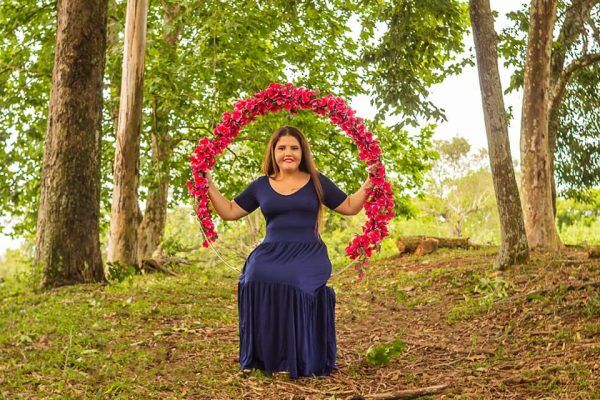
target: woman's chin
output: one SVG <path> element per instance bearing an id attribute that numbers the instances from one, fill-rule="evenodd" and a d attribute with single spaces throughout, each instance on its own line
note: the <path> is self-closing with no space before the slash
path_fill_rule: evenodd
<path id="1" fill-rule="evenodd" d="M 280 165 L 280 170 L 287 172 L 294 172 L 298 170 L 298 165 L 287 165 L 283 164 L 285 165 Z"/>

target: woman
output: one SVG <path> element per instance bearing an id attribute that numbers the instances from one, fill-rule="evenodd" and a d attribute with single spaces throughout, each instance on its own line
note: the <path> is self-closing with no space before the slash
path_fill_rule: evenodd
<path id="1" fill-rule="evenodd" d="M 356 193 L 348 196 L 329 179 L 317 171 L 307 140 L 298 128 L 285 126 L 275 131 L 268 142 L 262 167 L 264 175 L 249 184 L 245 190 L 231 201 L 222 196 L 209 178 L 209 197 L 217 213 L 225 220 L 235 220 L 247 215 L 259 207 L 266 219 L 266 235 L 262 243 L 253 250 L 247 259 L 238 282 L 238 302 L 240 343 L 239 360 L 241 369 L 247 371 L 256 367 L 268 373 L 287 371 L 292 378 L 316 375 L 328 375 L 336 366 L 336 344 L 334 314 L 335 294 L 332 288 L 326 286 L 332 267 L 326 248 L 319 233 L 323 205 L 344 215 L 355 215 L 362 209 L 367 197 L 365 189 L 371 187 L 369 178 Z"/>

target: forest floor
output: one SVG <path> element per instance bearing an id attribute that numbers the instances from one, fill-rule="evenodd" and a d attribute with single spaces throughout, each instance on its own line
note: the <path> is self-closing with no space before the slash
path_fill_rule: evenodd
<path id="1" fill-rule="evenodd" d="M 366 277 L 358 281 L 352 267 L 333 277 L 330 282 L 337 294 L 336 319 L 339 370 L 326 377 L 291 379 L 286 375 L 266 376 L 258 371 L 242 375 L 238 367 L 237 280 L 235 271 L 180 266 L 176 277 L 157 275 L 134 276 L 112 285 L 84 285 L 61 288 L 42 293 L 0 285 L 0 398 L 13 399 L 69 398 L 262 399 L 359 399 L 392 398 L 391 393 L 436 386 L 439 392 L 420 398 L 437 399 L 600 399 L 600 261 L 588 259 L 584 253 L 568 252 L 553 258 L 535 253 L 529 262 L 502 273 L 493 270 L 494 249 L 465 251 L 441 251 L 425 257 L 396 257 L 371 263 Z"/>

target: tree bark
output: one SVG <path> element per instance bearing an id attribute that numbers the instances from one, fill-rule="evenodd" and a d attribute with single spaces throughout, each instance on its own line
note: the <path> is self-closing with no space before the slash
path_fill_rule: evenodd
<path id="1" fill-rule="evenodd" d="M 153 253 L 159 244 L 163 235 L 166 222 L 168 199 L 168 191 L 170 180 L 169 167 L 169 163 L 171 155 L 170 138 L 166 132 L 161 132 L 154 128 L 151 139 L 152 163 L 156 169 L 154 176 L 154 184 L 150 186 L 143 218 L 138 230 L 138 238 L 137 261 L 139 266 L 144 259 L 151 258 Z"/>
<path id="2" fill-rule="evenodd" d="M 551 183 L 551 202 L 553 219 L 556 219 L 556 202 L 557 192 L 555 174 L 555 154 L 557 146 L 558 134 L 560 122 L 559 119 L 559 107 L 549 108 L 548 115 L 548 154 L 549 172 Z"/>
<path id="3" fill-rule="evenodd" d="M 144 59 L 148 5 L 147 0 L 129 0 L 127 4 L 123 66 L 118 126 L 117 133 L 114 166 L 114 183 L 111 210 L 110 233 L 108 251 L 108 262 L 117 262 L 123 265 L 135 265 L 137 261 L 136 255 L 137 247 L 137 232 L 141 214 L 139 208 L 137 192 L 139 177 L 139 160 L 140 134 L 142 118 Z"/>
<path id="4" fill-rule="evenodd" d="M 521 132 L 521 150 L 523 207 L 525 218 L 525 226 L 530 247 L 537 250 L 556 252 L 561 248 L 561 242 L 555 224 L 552 202 L 552 186 L 551 163 L 549 152 L 548 108 L 550 93 L 550 76 L 552 33 L 556 16 L 556 0 L 533 0 L 530 7 L 530 23 L 524 75 L 524 93 Z"/>
<path id="5" fill-rule="evenodd" d="M 469 238 L 453 237 L 433 237 L 422 235 L 415 236 L 400 236 L 396 241 L 396 245 L 400 253 L 413 253 L 424 239 L 435 239 L 438 244 L 437 248 L 459 248 L 466 249 L 479 247 L 469 242 Z"/>
<path id="6" fill-rule="evenodd" d="M 153 113 L 154 119 L 151 137 L 152 164 L 155 171 L 153 184 L 149 188 L 143 219 L 138 230 L 138 248 L 137 253 L 138 265 L 141 265 L 142 260 L 151 258 L 162 238 L 166 223 L 168 200 L 168 192 L 170 181 L 170 163 L 173 143 L 169 134 L 168 117 L 168 107 L 161 101 L 154 97 L 153 106 Z M 181 5 L 163 2 L 164 15 L 163 26 L 163 38 L 174 61 L 180 30 L 179 28 L 171 29 L 182 10 Z"/>
<path id="7" fill-rule="evenodd" d="M 498 66 L 497 35 L 494 29 L 493 20 L 489 0 L 471 0 L 469 6 L 473 33 L 486 130 L 490 163 L 501 228 L 501 244 L 498 256 L 495 263 L 496 268 L 503 269 L 513 264 L 525 261 L 528 257 L 528 247 L 518 189 L 513 167 L 509 141 L 507 120 L 502 91 Z"/>
<path id="8" fill-rule="evenodd" d="M 54 65 L 48 115 L 48 126 L 45 140 L 36 239 L 35 264 L 42 266 L 41 288 L 46 288 L 78 283 L 105 281 L 101 257 L 99 235 L 100 183 L 102 92 L 105 61 L 107 18 L 107 0 L 63 0 L 58 3 L 58 15 Z"/>

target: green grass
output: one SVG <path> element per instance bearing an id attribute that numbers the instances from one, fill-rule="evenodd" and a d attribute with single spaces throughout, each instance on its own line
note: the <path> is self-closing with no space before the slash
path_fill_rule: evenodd
<path id="1" fill-rule="evenodd" d="M 583 329 L 583 333 L 587 336 L 592 337 L 596 336 L 600 336 L 600 322 L 596 322 L 594 323 L 590 323 L 585 325 Z"/>
<path id="2" fill-rule="evenodd" d="M 222 398 L 242 398 L 244 393 L 269 393 L 263 398 L 272 398 L 283 382 L 255 371 L 247 376 L 238 375 L 237 305 L 236 301 L 237 273 L 220 266 L 193 265 L 176 268 L 177 278 L 161 275 L 132 275 L 110 285 L 91 284 L 59 288 L 45 292 L 33 291 L 23 276 L 20 281 L 7 281 L 0 288 L 0 398 L 98 399 L 109 398 L 213 398 L 216 392 Z M 500 275 L 494 271 L 489 249 L 470 251 L 442 251 L 429 257 L 402 257 L 373 262 L 365 278 L 360 282 L 350 270 L 330 281 L 339 296 L 336 308 L 339 348 L 345 363 L 340 378 L 355 381 L 368 394 L 375 375 L 397 376 L 402 387 L 427 386 L 445 377 L 439 368 L 431 377 L 412 372 L 412 367 L 451 361 L 452 368 L 462 368 L 483 383 L 496 371 L 523 359 L 539 359 L 543 352 L 570 351 L 581 341 L 593 341 L 600 333 L 597 319 L 600 301 L 598 290 L 567 291 L 564 286 L 571 276 L 587 275 L 588 281 L 597 280 L 597 271 L 585 265 L 565 271 L 565 281 L 552 283 L 557 289 L 535 299 L 520 298 L 517 303 L 510 303 L 516 287 L 529 274 L 545 277 L 548 260 L 534 258 L 531 262 Z M 528 387 L 534 397 L 541 393 L 560 394 L 565 388 L 591 392 L 598 380 L 585 372 L 585 366 L 572 363 L 563 365 L 570 382 L 568 388 L 552 363 L 540 369 L 512 370 L 513 375 L 537 378 Z M 454 364 L 456 355 L 438 349 L 435 357 L 446 357 L 442 360 L 428 360 L 431 351 L 412 346 L 410 341 L 434 343 L 447 332 L 462 337 L 447 345 L 459 347 L 474 355 L 483 347 L 493 353 Z M 532 330 L 544 331 L 542 324 L 559 316 L 571 318 L 548 333 L 529 334 Z M 298 383 L 296 389 L 308 386 L 313 390 L 326 391 L 332 380 L 309 380 Z M 523 307 L 530 307 L 537 319 L 524 319 Z M 496 320 L 499 303 L 506 305 L 503 320 Z M 410 317 L 418 319 L 425 331 L 413 329 Z M 600 347 L 588 347 L 588 354 L 600 355 Z M 565 266 L 553 265 L 547 268 L 556 274 Z M 482 329 L 470 319 L 481 316 Z M 363 329 L 359 335 L 353 329 L 373 325 L 373 329 Z M 527 293 L 522 286 L 517 293 Z M 490 310 L 497 314 L 486 317 Z"/>
<path id="3" fill-rule="evenodd" d="M 173 382 L 159 383 L 162 374 L 177 373 L 156 368 L 179 348 L 198 353 L 206 352 L 208 345 L 216 346 L 208 350 L 217 352 L 212 359 L 216 363 L 221 362 L 222 352 L 234 353 L 236 343 L 215 343 L 213 338 L 202 342 L 198 337 L 199 331 L 236 323 L 235 300 L 235 279 L 220 271 L 197 268 L 179 277 L 151 276 L 133 276 L 113 285 L 84 285 L 61 288 L 45 292 L 22 291 L 0 301 L 0 359 L 8 361 L 0 363 L 6 369 L 0 387 L 12 393 L 33 393 L 41 388 L 44 393 L 65 393 L 70 396 L 81 397 L 103 396 L 128 398 L 140 395 L 140 390 L 150 397 L 159 396 L 160 392 L 172 388 Z M 197 357 L 192 370 L 185 364 L 182 376 L 195 372 L 199 373 L 206 362 L 205 357 Z"/>
<path id="4" fill-rule="evenodd" d="M 485 297 L 481 298 L 474 298 L 466 297 L 464 300 L 457 303 L 450 309 L 447 316 L 447 320 L 449 323 L 453 323 L 485 314 L 489 311 L 493 303 L 493 299 Z"/>
<path id="5" fill-rule="evenodd" d="M 467 282 L 472 286 L 468 293 L 470 294 L 464 294 L 464 299 L 458 302 L 448 311 L 447 320 L 450 324 L 485 314 L 493 307 L 494 302 L 507 297 L 510 290 L 514 285 L 500 277 L 494 277 L 480 276 L 476 271 L 469 271 Z"/>

